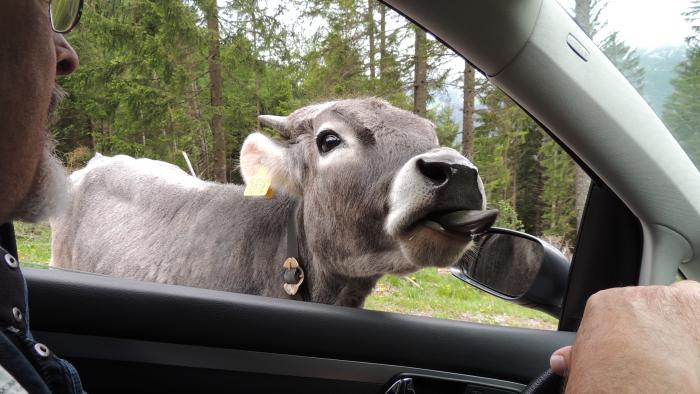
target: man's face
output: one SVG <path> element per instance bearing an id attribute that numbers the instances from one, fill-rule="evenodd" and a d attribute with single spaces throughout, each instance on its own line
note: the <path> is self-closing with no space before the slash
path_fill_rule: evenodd
<path id="1" fill-rule="evenodd" d="M 48 115 L 57 76 L 70 74 L 78 66 L 78 56 L 62 36 L 52 31 L 48 13 L 48 0 L 12 0 L 0 2 L 0 223 L 15 219 L 42 220 L 56 204 L 60 203 L 60 195 L 66 185 L 65 176 L 58 162 L 50 155 L 51 147 L 47 132 Z"/>

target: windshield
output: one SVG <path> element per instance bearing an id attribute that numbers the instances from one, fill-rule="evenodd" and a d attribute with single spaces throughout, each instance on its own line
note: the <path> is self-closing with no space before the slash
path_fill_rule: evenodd
<path id="1" fill-rule="evenodd" d="M 627 0 L 559 0 L 577 22 L 643 97 L 672 133 L 697 167 L 700 163 L 700 58 L 700 0 L 659 0 L 649 1 Z"/>

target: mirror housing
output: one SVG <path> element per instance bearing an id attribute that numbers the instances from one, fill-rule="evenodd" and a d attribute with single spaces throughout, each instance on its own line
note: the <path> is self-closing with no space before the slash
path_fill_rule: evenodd
<path id="1" fill-rule="evenodd" d="M 488 293 L 511 302 L 542 311 L 556 317 L 560 316 L 569 275 L 570 261 L 556 248 L 548 243 L 528 234 L 512 230 L 499 228 L 492 228 L 479 237 L 479 244 L 476 250 L 467 252 L 451 269 L 453 275 L 464 282 Z"/>

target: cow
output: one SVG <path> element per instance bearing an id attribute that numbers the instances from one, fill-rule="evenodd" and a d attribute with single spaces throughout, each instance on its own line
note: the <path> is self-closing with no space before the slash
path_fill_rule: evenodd
<path id="1" fill-rule="evenodd" d="M 72 173 L 69 206 L 62 214 L 53 217 L 51 266 L 141 280 L 292 299 L 305 295 L 308 301 L 354 307 L 361 306 L 382 274 L 407 274 L 428 266 L 450 266 L 474 246 L 473 238 L 488 229 L 496 220 L 497 210 L 487 210 L 484 188 L 476 166 L 454 149 L 439 146 L 433 123 L 375 97 L 332 101 L 303 107 L 285 116 L 260 115 L 259 120 L 276 131 L 276 138 L 255 131 L 245 139 L 240 152 L 240 171 L 247 186 L 263 173 L 272 195 L 244 197 L 244 185 L 207 182 L 189 175 L 175 165 L 143 158 L 94 156 L 84 168 Z M 296 256 L 298 264 L 287 260 Z"/>

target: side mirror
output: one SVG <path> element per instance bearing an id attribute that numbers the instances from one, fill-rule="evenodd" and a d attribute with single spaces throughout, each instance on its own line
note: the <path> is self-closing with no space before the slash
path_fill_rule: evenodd
<path id="1" fill-rule="evenodd" d="M 535 309 L 540 310 L 556 317 L 560 315 L 568 279 L 570 261 L 555 247 L 531 235 L 507 229 L 493 228 L 479 237 L 477 249 L 466 253 L 462 259 L 450 269 L 452 274 L 460 280 L 500 298 Z"/>

